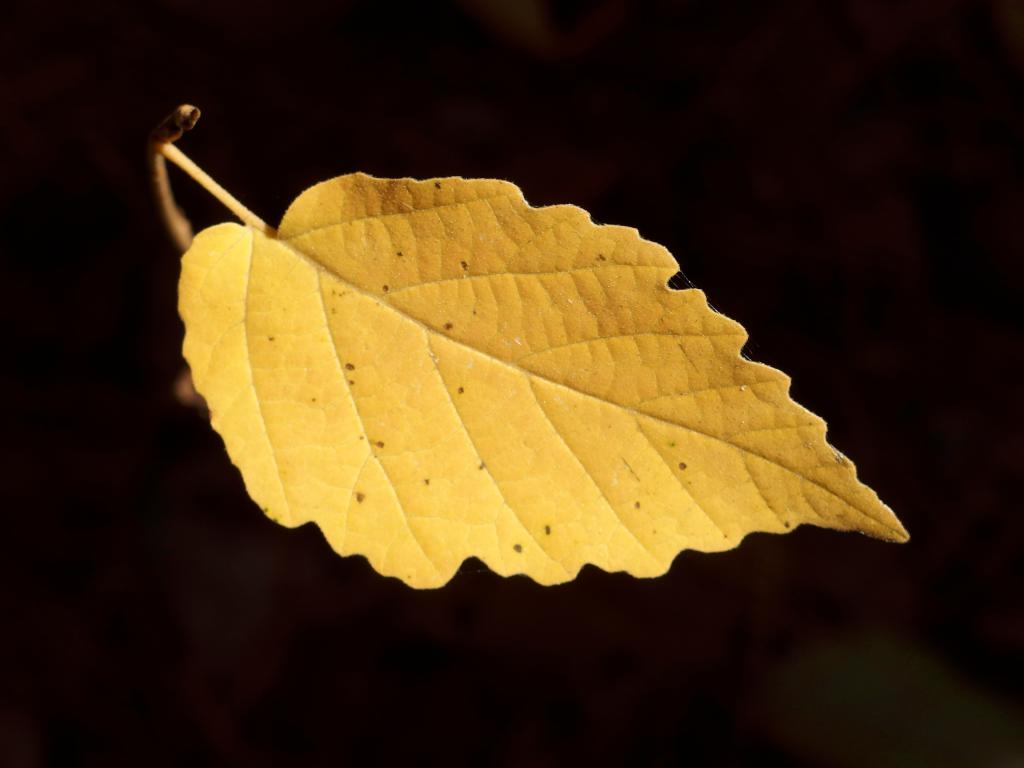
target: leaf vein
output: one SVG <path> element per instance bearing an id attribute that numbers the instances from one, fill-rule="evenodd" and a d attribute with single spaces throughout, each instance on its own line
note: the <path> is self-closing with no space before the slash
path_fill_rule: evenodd
<path id="1" fill-rule="evenodd" d="M 246 356 L 250 377 L 250 384 L 256 404 L 256 409 L 268 446 L 269 451 L 275 470 L 275 475 L 281 488 L 282 498 L 285 504 L 288 519 L 291 520 L 291 505 L 283 478 L 273 442 L 270 436 L 269 431 L 263 411 L 261 398 L 256 387 L 255 376 L 255 369 L 252 363 L 252 357 L 248 321 L 251 278 L 255 259 L 254 254 L 253 237 L 250 232 L 249 245 L 249 263 L 243 295 L 243 306 L 242 327 L 244 332 Z"/>
<path id="2" fill-rule="evenodd" d="M 345 374 L 338 351 L 337 343 L 331 326 L 327 310 L 321 271 L 317 274 L 318 288 L 318 294 L 326 328 L 329 336 L 330 344 L 339 375 L 344 383 L 363 434 L 369 439 L 366 425 L 351 387 Z M 408 514 L 383 461 L 373 453 L 367 445 L 367 461 L 372 458 L 380 468 L 384 475 L 398 505 L 403 520 L 412 539 L 436 574 L 440 575 L 440 571 L 425 550 L 422 543 L 415 533 L 411 525 Z M 354 495 L 356 490 L 354 486 L 350 494 Z"/>
<path id="3" fill-rule="evenodd" d="M 639 417 L 634 416 L 635 422 L 639 431 L 648 442 L 677 484 L 682 492 L 691 499 L 703 516 L 707 518 L 718 531 L 727 537 L 726 532 L 708 512 L 692 492 L 683 484 L 681 480 L 676 474 L 669 463 L 655 445 L 655 441 L 650 437 L 644 429 Z"/>
<path id="4" fill-rule="evenodd" d="M 622 268 L 631 270 L 636 269 L 653 269 L 666 271 L 670 268 L 661 265 L 606 263 L 605 264 L 570 268 L 562 270 L 540 271 L 524 271 L 514 272 L 510 271 L 481 273 L 468 275 L 464 274 L 420 282 L 389 291 L 389 297 L 393 297 L 404 292 L 425 287 L 464 280 L 474 281 L 506 277 L 514 278 L 529 277 L 553 277 L 561 275 L 571 275 L 577 273 L 586 273 L 590 274 L 598 271 Z M 685 291 L 677 291 L 674 293 L 682 293 Z"/>
<path id="5" fill-rule="evenodd" d="M 428 213 L 450 208 L 465 206 L 477 202 L 486 202 L 514 196 L 512 191 L 499 194 L 480 197 L 470 200 L 416 208 L 406 211 L 378 214 L 368 214 L 311 228 L 290 234 L 287 238 L 282 238 L 282 242 L 289 242 L 298 238 L 336 227 L 372 220 L 382 220 L 397 217 L 406 217 L 418 213 Z"/>
<path id="6" fill-rule="evenodd" d="M 430 352 L 428 356 L 431 360 L 447 398 L 464 432 L 483 468 L 493 484 L 504 504 L 513 514 L 527 533 L 534 541 L 547 558 L 560 567 L 564 574 L 568 576 L 569 572 L 562 563 L 554 558 L 544 546 L 541 541 L 526 524 L 506 497 L 470 432 L 469 428 L 448 388 L 443 375 L 435 358 L 436 351 L 430 341 L 429 334 L 425 334 L 426 344 Z"/>
<path id="7" fill-rule="evenodd" d="M 660 560 L 627 524 L 605 493 L 596 479 L 569 444 L 548 414 L 534 388 L 533 380 L 529 380 L 530 390 L 539 410 L 570 455 L 580 467 L 603 499 L 612 513 L 627 532 L 650 557 L 660 564 Z"/>
<path id="8" fill-rule="evenodd" d="M 530 353 L 516 359 L 517 364 L 521 364 L 528 359 L 544 354 L 579 345 L 624 338 L 629 339 L 635 339 L 639 337 L 646 337 L 657 338 L 661 337 L 670 338 L 703 338 L 736 337 L 743 336 L 743 334 L 734 332 L 713 334 L 697 333 L 647 332 L 638 332 L 636 333 L 624 333 L 601 336 L 560 344 Z"/>

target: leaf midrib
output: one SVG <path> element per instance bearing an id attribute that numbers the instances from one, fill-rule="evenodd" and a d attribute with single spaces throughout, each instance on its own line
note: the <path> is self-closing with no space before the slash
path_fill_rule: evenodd
<path id="1" fill-rule="evenodd" d="M 512 361 L 496 357 L 465 342 L 442 333 L 391 304 L 382 298 L 350 282 L 331 269 L 303 251 L 291 241 L 308 234 L 304 232 L 288 238 L 275 238 L 290 252 L 320 272 L 331 276 L 356 293 L 399 315 L 402 319 L 415 325 L 426 333 L 441 336 L 456 345 L 471 352 L 485 356 L 525 376 L 540 380 L 587 398 L 622 409 L 637 418 L 644 418 L 673 427 L 684 429 L 692 433 L 726 445 L 767 462 L 824 491 L 869 520 L 899 535 L 900 531 L 889 523 L 867 512 L 821 482 L 772 458 L 750 449 L 736 444 L 724 437 L 636 409 L 628 405 L 612 401 L 536 372 L 526 369 Z M 609 263 L 591 267 L 590 271 L 614 267 L 655 266 L 651 265 L 628 265 Z M 787 390 L 787 396 L 798 408 L 804 408 L 791 399 Z M 253 230 L 254 235 L 266 236 Z M 857 479 L 856 471 L 854 467 L 853 478 Z M 678 293 L 696 289 L 682 289 Z M 491 277 L 502 276 L 491 273 Z M 879 505 L 886 506 L 879 500 Z"/>

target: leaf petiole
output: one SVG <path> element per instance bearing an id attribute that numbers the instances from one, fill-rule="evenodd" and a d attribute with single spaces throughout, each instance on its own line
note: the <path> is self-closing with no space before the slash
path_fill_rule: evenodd
<path id="1" fill-rule="evenodd" d="M 245 224 L 271 237 L 276 237 L 276 231 L 239 201 L 173 144 L 186 131 L 195 126 L 200 114 L 198 109 L 190 105 L 181 105 L 173 112 L 151 133 L 147 153 L 152 174 L 153 190 L 158 208 L 171 237 L 182 251 L 187 250 L 191 244 L 193 233 L 190 222 L 174 201 L 166 168 L 165 158 L 175 164 L 224 205 Z"/>

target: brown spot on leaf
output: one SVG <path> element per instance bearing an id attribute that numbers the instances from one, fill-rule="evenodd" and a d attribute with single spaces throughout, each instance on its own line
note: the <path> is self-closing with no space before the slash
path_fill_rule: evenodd
<path id="1" fill-rule="evenodd" d="M 463 394 L 465 390 L 464 391 L 464 387 L 460 386 L 459 388 L 458 386 L 457 393 L 459 394 Z"/>
<path id="2" fill-rule="evenodd" d="M 603 262 L 606 261 L 606 257 L 602 254 L 598 254 L 597 258 L 598 260 Z"/>
<path id="3" fill-rule="evenodd" d="M 424 481 L 423 479 L 424 484 L 429 486 L 430 484 L 430 479 L 428 478 L 424 478 Z"/>
<path id="4" fill-rule="evenodd" d="M 482 470 L 485 469 L 485 464 L 484 462 L 480 462 L 480 463 L 478 466 L 478 470 Z"/>
<path id="5" fill-rule="evenodd" d="M 436 189 L 440 189 L 441 187 L 441 182 L 437 181 L 434 182 L 434 186 Z"/>
<path id="6" fill-rule="evenodd" d="M 355 369 L 355 366 L 351 363 L 349 362 L 345 364 L 345 368 L 350 371 Z"/>
<path id="7" fill-rule="evenodd" d="M 465 260 L 461 260 L 460 264 L 463 270 L 466 271 L 468 270 L 468 264 Z"/>
<path id="8" fill-rule="evenodd" d="M 355 381 L 350 379 L 348 381 L 349 385 L 354 385 L 355 383 Z"/>
<path id="9" fill-rule="evenodd" d="M 641 505 L 639 501 L 635 501 L 634 506 L 635 509 L 640 509 Z"/>
<path id="10" fill-rule="evenodd" d="M 522 553 L 523 549 L 522 545 L 517 543 L 513 547 L 514 551 L 518 553 Z"/>
<path id="11" fill-rule="evenodd" d="M 687 467 L 686 463 L 682 461 L 678 463 L 678 468 L 681 470 L 685 470 Z"/>
<path id="12" fill-rule="evenodd" d="M 401 251 L 397 251 L 396 253 L 397 257 L 403 257 L 403 252 Z"/>
<path id="13" fill-rule="evenodd" d="M 375 444 L 378 448 L 384 448 L 384 444 L 385 445 L 383 441 L 378 440 Z"/>
<path id="14" fill-rule="evenodd" d="M 356 500 L 359 504 L 363 502 L 365 498 L 365 494 L 361 492 L 357 492 L 355 495 Z"/>
<path id="15" fill-rule="evenodd" d="M 386 293 L 389 291 L 389 286 L 386 284 L 382 286 L 382 290 L 385 294 Z"/>
<path id="16" fill-rule="evenodd" d="M 445 330 L 451 330 L 453 327 L 453 323 L 449 322 L 446 322 L 443 326 Z"/>
<path id="17" fill-rule="evenodd" d="M 269 341 L 273 342 L 275 339 L 275 337 L 273 336 L 268 336 L 268 341 Z"/>
<path id="18" fill-rule="evenodd" d="M 550 535 L 551 533 L 551 529 L 550 525 L 545 525 L 544 527 L 544 531 L 546 535 Z"/>

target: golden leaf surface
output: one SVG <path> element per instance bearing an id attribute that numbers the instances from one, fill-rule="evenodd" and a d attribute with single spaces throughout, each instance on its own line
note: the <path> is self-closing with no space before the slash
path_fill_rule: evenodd
<path id="1" fill-rule="evenodd" d="M 183 258 L 179 307 L 186 326 L 184 354 L 233 462 L 239 467 L 250 495 L 270 517 L 289 527 L 315 521 L 337 553 L 364 555 L 376 570 L 419 588 L 446 584 L 466 557 L 475 556 L 501 575 L 523 573 L 545 585 L 572 580 L 585 563 L 644 577 L 663 575 L 681 549 L 716 551 L 734 548 L 749 531 L 784 532 L 804 522 L 904 542 L 908 535 L 889 508 L 857 480 L 853 465 L 826 442 L 824 421 L 790 400 L 787 375 L 740 357 L 746 334 L 740 325 L 709 308 L 703 292 L 666 287 L 678 266 L 667 250 L 626 227 L 594 225 L 585 211 L 573 206 L 529 207 L 516 185 L 498 180 L 389 180 L 354 173 L 314 185 L 290 205 L 275 239 L 242 224 L 222 224 L 201 232 Z"/>

